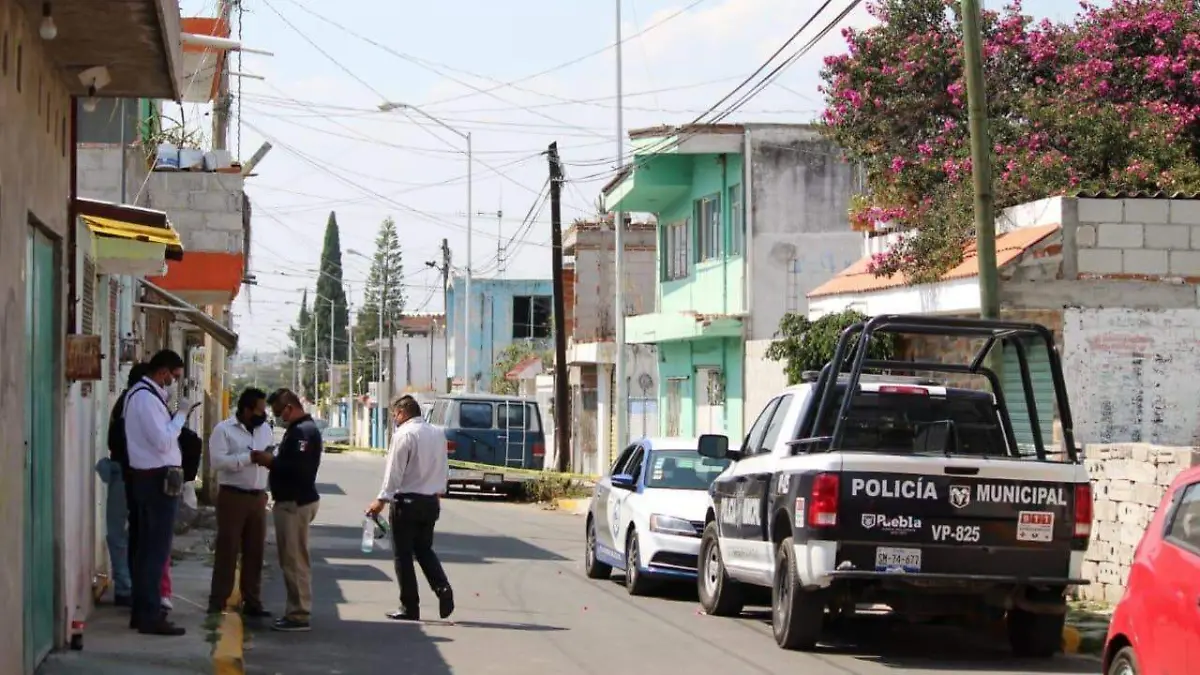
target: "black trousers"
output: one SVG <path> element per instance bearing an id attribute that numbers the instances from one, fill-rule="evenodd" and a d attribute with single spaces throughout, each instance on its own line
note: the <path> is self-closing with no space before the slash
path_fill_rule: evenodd
<path id="1" fill-rule="evenodd" d="M 135 497 L 139 543 L 132 572 L 133 590 L 133 621 L 144 627 L 150 626 L 162 617 L 161 588 L 163 572 L 171 553 L 174 523 L 180 500 L 178 496 L 169 496 L 164 493 L 165 470 L 134 471 L 132 487 Z"/>
<path id="2" fill-rule="evenodd" d="M 440 513 L 440 499 L 434 495 L 399 494 L 391 505 L 390 520 L 393 536 L 395 569 L 400 590 L 400 602 L 405 611 L 415 613 L 419 611 L 419 592 L 414 561 L 419 564 L 428 583 L 435 593 L 440 593 L 451 585 L 433 548 L 435 525 Z"/>

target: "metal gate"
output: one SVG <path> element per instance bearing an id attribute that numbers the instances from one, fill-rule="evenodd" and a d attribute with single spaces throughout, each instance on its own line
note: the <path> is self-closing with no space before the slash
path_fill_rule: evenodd
<path id="1" fill-rule="evenodd" d="M 24 574 L 24 659 L 26 672 L 31 672 L 51 650 L 54 641 L 56 568 L 54 555 L 55 507 L 54 485 L 55 465 L 54 414 L 57 408 L 55 362 L 57 349 L 56 312 L 60 306 L 56 293 L 58 277 L 54 242 L 32 226 L 27 237 L 25 318 L 26 368 L 25 435 Z"/>

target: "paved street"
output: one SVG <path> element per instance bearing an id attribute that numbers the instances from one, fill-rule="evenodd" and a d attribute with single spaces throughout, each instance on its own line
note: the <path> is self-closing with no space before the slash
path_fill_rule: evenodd
<path id="1" fill-rule="evenodd" d="M 992 673 L 1095 673 L 1098 663 L 1066 657 L 1050 662 L 1012 661 L 1003 645 L 981 644 L 962 634 L 866 623 L 878 636 L 866 644 L 829 645 L 818 654 L 789 653 L 775 648 L 765 610 L 736 621 L 700 615 L 692 588 L 680 588 L 663 598 L 631 598 L 618 582 L 594 582 L 584 578 L 581 567 L 583 518 L 522 505 L 467 499 L 446 500 L 436 543 L 456 590 L 458 607 L 452 624 L 428 620 L 419 626 L 393 623 L 383 616 L 398 604 L 389 553 L 362 554 L 359 549 L 361 512 L 378 486 L 382 458 L 364 455 L 327 455 L 321 471 L 322 506 L 313 534 L 315 612 L 313 633 L 280 634 L 257 628 L 247 646 L 248 672 L 269 675 L 411 673 L 415 675 L 581 673 L 802 673 L 812 675 L 926 674 L 955 672 Z M 268 580 L 271 609 L 282 607 L 282 583 L 276 566 Z M 422 581 L 426 617 L 436 617 L 432 595 Z"/>

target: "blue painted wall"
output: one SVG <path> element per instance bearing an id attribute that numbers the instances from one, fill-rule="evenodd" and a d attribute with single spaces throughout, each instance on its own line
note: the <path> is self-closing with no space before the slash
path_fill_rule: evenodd
<path id="1" fill-rule="evenodd" d="M 513 342 L 513 298 L 521 296 L 541 296 L 552 297 L 552 280 L 486 279 L 473 278 L 471 286 L 471 325 L 465 337 L 462 332 L 464 277 L 454 277 L 448 292 L 448 306 L 450 310 L 447 324 L 451 342 L 452 362 L 450 370 L 452 378 L 464 380 L 463 363 L 468 344 L 471 351 L 471 368 L 478 377 L 476 391 L 487 391 L 490 385 L 493 363 L 503 349 Z M 551 338 L 539 341 L 547 348 L 551 345 Z"/>

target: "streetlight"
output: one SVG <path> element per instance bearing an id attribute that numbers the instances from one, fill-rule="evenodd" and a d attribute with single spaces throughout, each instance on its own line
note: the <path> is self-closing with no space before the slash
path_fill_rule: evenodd
<path id="1" fill-rule="evenodd" d="M 384 102 L 379 105 L 379 111 L 384 112 L 399 110 L 415 112 L 464 139 L 466 144 L 467 164 L 467 231 L 465 281 L 463 311 L 464 356 L 463 361 L 464 383 L 465 391 L 469 393 L 474 392 L 474 379 L 471 372 L 471 345 L 469 336 L 472 274 L 471 270 L 473 226 L 472 182 L 472 171 L 473 159 L 471 134 L 457 129 L 419 108 L 410 104 L 395 102 Z"/>

